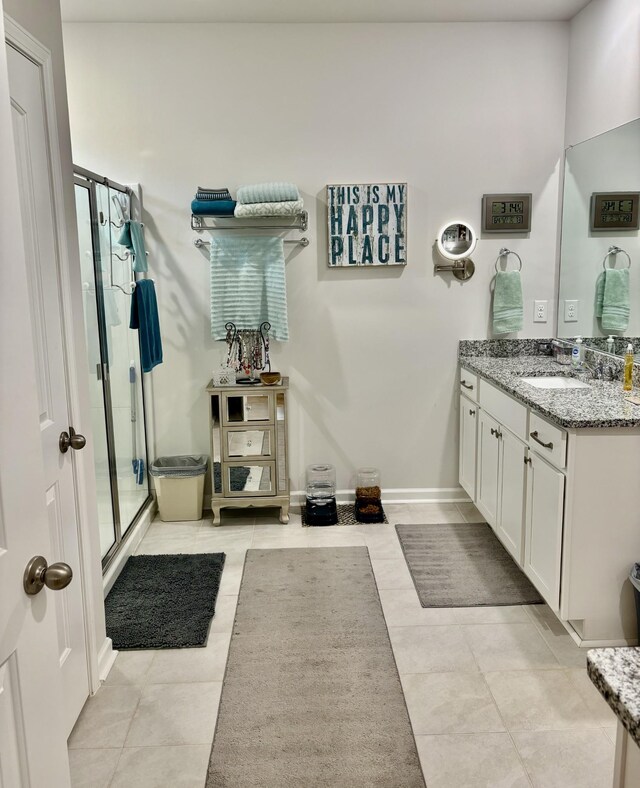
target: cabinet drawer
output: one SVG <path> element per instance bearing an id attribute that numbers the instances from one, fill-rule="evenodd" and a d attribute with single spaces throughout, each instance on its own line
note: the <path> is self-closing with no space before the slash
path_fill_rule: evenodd
<path id="1" fill-rule="evenodd" d="M 241 394 L 223 392 L 222 397 L 222 422 L 224 426 L 231 425 L 273 423 L 273 399 L 271 393 L 264 393 L 260 392 Z"/>
<path id="2" fill-rule="evenodd" d="M 478 376 L 461 366 L 460 371 L 459 385 L 460 383 L 460 392 L 471 399 L 476 402 L 478 401 Z"/>
<path id="3" fill-rule="evenodd" d="M 225 497 L 253 497 L 274 496 L 276 491 L 275 462 L 265 462 L 248 460 L 243 462 L 226 462 L 222 464 L 222 473 L 223 491 Z"/>
<path id="4" fill-rule="evenodd" d="M 256 427 L 251 428 L 243 427 L 223 427 L 223 447 L 224 459 L 230 461 L 275 459 L 274 432 L 274 427 Z"/>
<path id="5" fill-rule="evenodd" d="M 566 466 L 567 435 L 565 431 L 543 419 L 532 411 L 530 415 L 529 434 L 528 440 L 530 448 L 546 459 L 557 468 L 562 469 Z"/>
<path id="6" fill-rule="evenodd" d="M 486 410 L 513 433 L 523 440 L 527 441 L 527 408 L 523 405 L 486 381 L 480 380 L 479 401 L 482 408 Z"/>

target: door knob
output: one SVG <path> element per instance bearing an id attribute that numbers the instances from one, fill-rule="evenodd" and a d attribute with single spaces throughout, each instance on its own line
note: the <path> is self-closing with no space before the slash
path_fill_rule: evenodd
<path id="1" fill-rule="evenodd" d="M 29 562 L 25 570 L 23 578 L 23 583 L 25 591 L 28 595 L 35 595 L 39 593 L 45 585 L 52 590 L 60 590 L 68 586 L 74 576 L 71 568 L 68 564 L 61 562 L 55 563 L 49 566 L 46 560 L 43 556 L 34 556 Z"/>
<path id="2" fill-rule="evenodd" d="M 86 444 L 86 438 L 82 435 L 78 433 L 71 427 L 69 427 L 69 432 L 63 431 L 59 438 L 59 448 L 61 453 L 66 453 L 70 447 L 75 450 L 80 450 L 84 448 Z"/>

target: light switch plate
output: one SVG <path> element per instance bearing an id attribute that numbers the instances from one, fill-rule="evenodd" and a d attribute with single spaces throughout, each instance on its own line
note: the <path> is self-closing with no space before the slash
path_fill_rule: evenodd
<path id="1" fill-rule="evenodd" d="M 534 303 L 534 322 L 547 323 L 547 311 L 548 301 L 544 300 L 535 300 Z"/>
<path id="2" fill-rule="evenodd" d="M 564 300 L 564 321 L 565 323 L 578 321 L 578 300 Z"/>

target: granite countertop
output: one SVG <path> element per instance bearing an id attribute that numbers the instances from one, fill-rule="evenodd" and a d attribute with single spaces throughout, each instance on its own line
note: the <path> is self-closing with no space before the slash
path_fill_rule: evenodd
<path id="1" fill-rule="evenodd" d="M 640 647 L 597 648 L 589 651 L 587 657 L 587 666 L 589 677 L 637 744 L 640 745 Z"/>
<path id="2" fill-rule="evenodd" d="M 549 357 L 532 355 L 518 355 L 507 357 L 494 357 L 486 355 L 459 355 L 459 361 L 461 365 L 485 379 L 550 420 L 566 428 L 640 427 L 640 406 L 627 402 L 626 398 L 632 393 L 637 396 L 640 392 L 623 392 L 621 381 L 611 382 L 596 380 L 586 373 L 576 376 L 571 367 L 559 364 Z M 590 388 L 562 390 L 538 389 L 520 380 L 524 376 L 534 377 L 545 376 L 566 376 L 577 377 L 589 384 Z"/>

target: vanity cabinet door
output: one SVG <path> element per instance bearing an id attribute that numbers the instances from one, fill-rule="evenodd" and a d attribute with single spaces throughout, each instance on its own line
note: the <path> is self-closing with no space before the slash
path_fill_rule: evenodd
<path id="1" fill-rule="evenodd" d="M 527 490 L 525 552 L 525 572 L 549 605 L 555 612 L 559 609 L 563 522 L 563 512 L 565 476 L 534 453 L 530 451 L 527 475 Z"/>
<path id="2" fill-rule="evenodd" d="M 476 498 L 477 436 L 477 422 L 478 418 L 477 405 L 465 396 L 460 395 L 460 425 L 459 448 L 459 483 L 475 503 Z"/>
<path id="3" fill-rule="evenodd" d="M 500 439 L 500 498 L 497 535 L 519 565 L 523 566 L 524 524 L 525 502 L 525 459 L 527 452 L 527 446 L 503 427 Z"/>
<path id="4" fill-rule="evenodd" d="M 476 505 L 491 526 L 495 530 L 497 526 L 499 466 L 500 442 L 499 438 L 500 430 L 500 425 L 484 411 L 480 410 L 478 416 L 478 451 L 477 494 Z"/>

